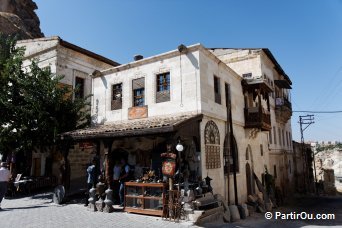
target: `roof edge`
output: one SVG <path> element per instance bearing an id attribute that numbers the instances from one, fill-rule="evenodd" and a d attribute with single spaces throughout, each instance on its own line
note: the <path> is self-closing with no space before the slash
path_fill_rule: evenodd
<path id="1" fill-rule="evenodd" d="M 108 64 L 112 66 L 119 66 L 120 64 L 116 62 L 101 55 L 95 53 L 86 49 L 76 45 L 64 40 L 59 36 L 52 36 L 50 37 L 45 37 L 41 38 L 29 39 L 17 41 L 18 44 L 24 44 L 32 42 L 45 41 L 50 41 L 54 40 L 58 41 L 60 45 L 69 49 L 76 51 L 93 58 Z"/>
<path id="2" fill-rule="evenodd" d="M 207 48 L 208 50 L 223 49 L 243 50 L 262 50 L 266 55 L 272 62 L 275 66 L 275 70 L 280 74 L 284 76 L 287 81 L 288 81 L 290 85 L 292 85 L 292 81 L 282 68 L 272 53 L 269 49 L 270 48 Z"/>

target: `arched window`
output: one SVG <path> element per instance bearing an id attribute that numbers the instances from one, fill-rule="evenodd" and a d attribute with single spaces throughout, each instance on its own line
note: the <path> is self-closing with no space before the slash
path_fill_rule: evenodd
<path id="1" fill-rule="evenodd" d="M 217 126 L 214 121 L 210 120 L 211 121 L 208 121 L 205 127 L 204 136 L 205 140 L 205 144 L 206 164 L 206 168 L 209 169 L 221 168 L 220 155 L 220 134 Z"/>
<path id="2" fill-rule="evenodd" d="M 233 153 L 235 154 L 236 162 L 236 169 L 235 169 L 238 174 L 239 170 L 239 157 L 237 145 L 234 135 L 233 138 L 233 143 L 232 150 L 230 149 L 231 147 L 229 144 L 229 140 L 228 135 L 226 135 L 224 143 L 224 173 L 227 174 L 228 174 L 228 168 L 231 175 L 233 172 Z M 233 152 L 230 152 L 231 151 Z"/>

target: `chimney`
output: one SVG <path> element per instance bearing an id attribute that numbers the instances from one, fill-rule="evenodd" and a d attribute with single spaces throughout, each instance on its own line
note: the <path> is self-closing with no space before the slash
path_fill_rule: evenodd
<path id="1" fill-rule="evenodd" d="M 134 61 L 142 60 L 143 58 L 143 56 L 141 55 L 135 55 L 134 57 Z"/>

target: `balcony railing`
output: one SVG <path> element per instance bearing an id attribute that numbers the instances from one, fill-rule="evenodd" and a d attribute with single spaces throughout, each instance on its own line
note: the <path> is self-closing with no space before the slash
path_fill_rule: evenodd
<path id="1" fill-rule="evenodd" d="M 245 128 L 258 128 L 264 131 L 268 131 L 271 130 L 271 118 L 269 113 L 264 109 L 262 109 L 261 113 L 258 107 L 254 107 L 250 108 L 245 108 L 244 113 L 245 111 Z"/>
<path id="2" fill-rule="evenodd" d="M 292 105 L 291 103 L 287 98 L 283 97 L 280 97 L 276 98 L 276 105 L 277 107 L 284 106 L 290 109 L 291 111 L 292 109 Z"/>

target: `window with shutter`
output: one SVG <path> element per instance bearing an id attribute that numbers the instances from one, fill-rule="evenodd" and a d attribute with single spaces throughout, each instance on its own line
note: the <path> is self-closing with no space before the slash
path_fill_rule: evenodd
<path id="1" fill-rule="evenodd" d="M 85 80 L 84 78 L 76 77 L 75 80 L 75 98 L 78 99 L 84 98 L 84 92 Z"/>
<path id="2" fill-rule="evenodd" d="M 220 83 L 220 79 L 218 77 L 214 76 L 214 87 L 215 101 L 216 103 L 221 104 L 221 94 Z"/>
<path id="3" fill-rule="evenodd" d="M 145 105 L 145 78 L 140 78 L 132 81 L 133 97 L 133 105 L 134 107 L 139 106 L 141 106 L 140 107 Z"/>
<path id="4" fill-rule="evenodd" d="M 111 110 L 115 110 L 122 109 L 122 83 L 118 83 L 120 84 L 114 84 L 112 87 L 112 97 L 111 106 Z"/>
<path id="5" fill-rule="evenodd" d="M 158 74 L 156 78 L 156 103 L 167 102 L 165 101 L 170 101 L 170 72 L 165 73 L 159 74 Z"/>

